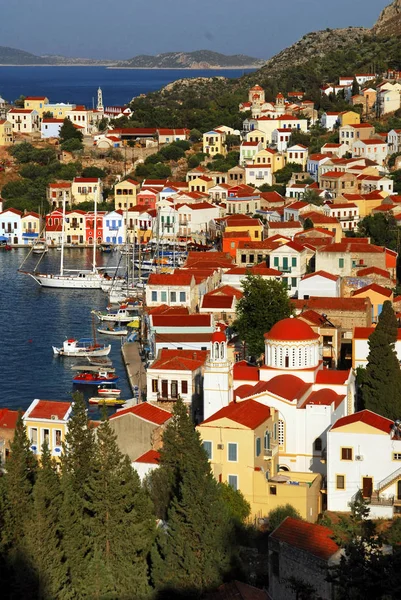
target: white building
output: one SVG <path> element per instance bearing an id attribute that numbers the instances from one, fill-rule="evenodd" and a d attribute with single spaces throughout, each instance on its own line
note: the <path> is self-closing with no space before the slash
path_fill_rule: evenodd
<path id="1" fill-rule="evenodd" d="M 41 124 L 41 139 L 54 138 L 59 138 L 60 130 L 63 124 L 63 119 L 49 118 L 43 118 Z"/>
<path id="2" fill-rule="evenodd" d="M 125 239 L 126 231 L 124 220 L 122 212 L 117 211 L 113 211 L 103 215 L 103 242 L 115 244 L 121 244 L 125 243 Z"/>
<path id="3" fill-rule="evenodd" d="M 277 128 L 272 133 L 272 142 L 276 147 L 279 152 L 283 152 L 286 151 L 292 134 L 292 131 L 286 128 Z"/>
<path id="4" fill-rule="evenodd" d="M 257 153 L 263 149 L 263 146 L 261 142 L 251 141 L 246 141 L 241 144 L 240 149 L 240 165 L 245 165 L 253 162 L 254 157 Z"/>
<path id="5" fill-rule="evenodd" d="M 245 165 L 245 181 L 246 185 L 257 187 L 265 184 L 272 185 L 273 183 L 272 171 L 271 166 L 267 165 L 256 165 Z"/>
<path id="6" fill-rule="evenodd" d="M 217 329 L 212 335 L 210 356 L 205 365 L 204 372 L 203 420 L 205 420 L 232 401 L 233 388 L 231 384 L 232 376 L 232 366 L 227 357 L 227 341 L 225 333 Z"/>
<path id="7" fill-rule="evenodd" d="M 392 130 L 388 132 L 387 137 L 389 149 L 390 154 L 394 153 L 398 153 L 401 149 L 401 129 L 392 129 Z"/>
<path id="8" fill-rule="evenodd" d="M 344 231 L 350 231 L 354 230 L 357 226 L 359 221 L 359 207 L 355 203 L 349 202 L 334 202 L 336 203 L 326 205 L 328 216 L 337 218 L 341 225 Z"/>
<path id="9" fill-rule="evenodd" d="M 326 112 L 321 115 L 320 122 L 321 126 L 331 131 L 333 130 L 335 126 L 339 124 L 340 114 L 339 112 Z"/>
<path id="10" fill-rule="evenodd" d="M 39 115 L 37 111 L 32 109 L 28 109 L 12 108 L 7 114 L 7 119 L 12 125 L 14 132 L 27 133 L 34 133 L 40 131 L 40 122 Z"/>
<path id="11" fill-rule="evenodd" d="M 296 294 L 298 290 L 298 286 L 301 279 L 306 273 L 307 263 L 307 250 L 301 245 L 292 241 L 283 244 L 274 250 L 269 254 L 270 260 L 270 266 L 282 272 L 282 281 L 287 287 L 289 296 L 292 296 Z"/>
<path id="12" fill-rule="evenodd" d="M 311 177 L 317 181 L 319 174 L 319 167 L 330 160 L 329 156 L 323 153 L 318 153 L 309 155 L 307 163 L 307 170 Z"/>
<path id="13" fill-rule="evenodd" d="M 173 274 L 159 274 L 151 273 L 146 286 L 146 306 L 152 307 L 163 304 L 169 306 L 184 306 L 194 311 L 196 306 L 196 285 L 194 275 L 189 271 L 181 270 Z"/>
<path id="14" fill-rule="evenodd" d="M 360 157 L 369 159 L 375 162 L 380 165 L 384 164 L 388 154 L 389 149 L 387 143 L 382 140 L 378 138 L 370 138 L 372 139 L 360 140 L 357 141 L 352 144 L 352 156 L 358 158 Z"/>
<path id="15" fill-rule="evenodd" d="M 291 146 L 287 148 L 285 155 L 287 163 L 293 163 L 301 165 L 303 168 L 306 166 L 308 158 L 308 148 L 301 144 L 297 144 Z"/>
<path id="16" fill-rule="evenodd" d="M 370 516 L 374 518 L 390 518 L 401 513 L 401 430 L 390 420 L 368 410 L 364 410 L 351 415 L 345 416 L 335 422 L 328 433 L 327 456 L 327 490 L 328 510 L 346 512 L 350 510 L 350 503 L 355 500 L 356 495 L 360 490 L 364 498 L 369 502 Z"/>
<path id="17" fill-rule="evenodd" d="M 337 275 L 333 275 L 324 271 L 318 271 L 316 272 L 304 275 L 298 285 L 298 299 L 308 299 L 311 297 L 341 297 L 341 278 Z"/>
<path id="18" fill-rule="evenodd" d="M 22 212 L 14 208 L 10 208 L 5 210 L 0 213 L 0 236 L 6 237 L 9 244 L 16 245 L 23 244 L 22 235 Z"/>

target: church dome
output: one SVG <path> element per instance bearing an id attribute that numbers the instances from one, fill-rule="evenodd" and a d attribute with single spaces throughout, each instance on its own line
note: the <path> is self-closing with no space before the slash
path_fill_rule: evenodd
<path id="1" fill-rule="evenodd" d="M 286 318 L 276 323 L 269 332 L 264 335 L 265 339 L 269 340 L 290 342 L 294 341 L 298 342 L 303 341 L 309 341 L 318 339 L 319 335 L 313 331 L 311 327 L 308 324 L 301 320 L 296 318 Z"/>

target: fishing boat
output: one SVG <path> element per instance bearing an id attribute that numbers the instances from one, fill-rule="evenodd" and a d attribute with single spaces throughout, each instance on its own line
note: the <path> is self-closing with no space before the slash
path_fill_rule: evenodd
<path id="1" fill-rule="evenodd" d="M 32 248 L 32 252 L 35 254 L 43 254 L 47 252 L 48 252 L 48 246 L 45 240 L 43 239 L 38 239 L 34 244 Z"/>
<path id="2" fill-rule="evenodd" d="M 68 339 L 64 341 L 62 347 L 52 347 L 54 355 L 70 357 L 91 356 L 107 356 L 111 350 L 111 344 L 97 343 L 95 339 L 83 338 L 78 340 L 74 339 Z"/>
<path id="3" fill-rule="evenodd" d="M 98 394 L 104 396 L 112 396 L 116 397 L 120 396 L 121 392 L 121 390 L 117 387 L 115 383 L 110 383 L 108 384 L 104 384 L 100 386 L 98 386 Z"/>
<path id="4" fill-rule="evenodd" d="M 31 276 L 40 286 L 48 288 L 67 288 L 90 289 L 100 289 L 104 276 L 96 267 L 96 236 L 93 237 L 93 266 L 92 270 L 68 270 L 64 268 L 65 225 L 66 217 L 66 198 L 64 192 L 62 203 L 63 208 L 62 215 L 61 255 L 60 256 L 60 268 L 59 273 L 54 274 L 50 273 L 42 273 L 36 270 L 39 263 L 36 266 L 34 271 L 23 271 L 20 266 L 19 273 Z M 97 217 L 97 198 L 95 198 L 94 223 L 96 223 Z"/>
<path id="5" fill-rule="evenodd" d="M 76 370 L 79 371 L 73 378 L 73 383 L 83 385 L 98 385 L 106 383 L 115 383 L 118 379 L 114 369 L 104 369 L 90 366 L 86 367 L 87 366 L 82 367 L 76 367 Z"/>
<path id="6" fill-rule="evenodd" d="M 132 320 L 132 313 L 128 310 L 126 305 L 122 305 L 117 311 L 92 311 L 92 314 L 96 315 L 100 321 L 110 321 L 114 322 L 127 323 Z"/>
<path id="7" fill-rule="evenodd" d="M 116 325 L 112 323 L 110 323 L 110 324 L 98 327 L 97 330 L 99 333 L 108 335 L 117 336 L 125 336 L 129 333 L 127 327 Z"/>
<path id="8" fill-rule="evenodd" d="M 125 404 L 125 400 L 117 398 L 111 397 L 92 397 L 90 398 L 89 399 L 89 403 L 92 404 L 98 404 L 110 406 L 122 406 Z"/>

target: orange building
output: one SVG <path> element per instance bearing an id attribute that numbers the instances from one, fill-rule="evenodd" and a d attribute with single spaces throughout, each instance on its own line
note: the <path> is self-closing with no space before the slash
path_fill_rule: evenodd
<path id="1" fill-rule="evenodd" d="M 228 254 L 235 259 L 236 257 L 236 252 L 240 242 L 251 242 L 251 237 L 249 231 L 243 231 L 235 230 L 233 231 L 224 232 L 222 238 L 222 248 L 223 252 Z"/>

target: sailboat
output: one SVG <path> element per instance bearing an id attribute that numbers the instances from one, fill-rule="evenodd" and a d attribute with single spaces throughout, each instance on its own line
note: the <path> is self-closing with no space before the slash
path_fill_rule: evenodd
<path id="1" fill-rule="evenodd" d="M 60 265 L 60 270 L 58 274 L 41 273 L 36 270 L 32 272 L 19 270 L 22 273 L 31 276 L 37 283 L 43 287 L 52 288 L 67 288 L 90 289 L 101 289 L 101 284 L 105 276 L 96 269 L 96 235 L 97 213 L 97 198 L 95 198 L 94 217 L 93 255 L 93 267 L 91 271 L 87 270 L 68 270 L 64 268 L 65 223 L 66 209 L 65 192 L 63 196 L 62 231 Z"/>

